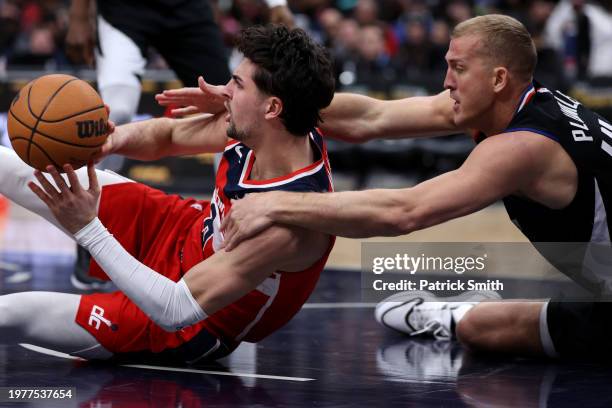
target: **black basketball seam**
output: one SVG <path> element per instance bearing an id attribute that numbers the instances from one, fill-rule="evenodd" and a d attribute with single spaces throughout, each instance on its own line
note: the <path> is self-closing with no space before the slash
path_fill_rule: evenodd
<path id="1" fill-rule="evenodd" d="M 41 118 L 39 122 L 46 123 L 54 123 L 69 119 L 77 116 L 83 114 L 88 113 L 95 110 L 100 109 L 106 107 L 103 105 L 99 105 L 97 106 L 89 109 L 73 114 L 69 116 L 54 120 L 46 120 Z"/>
<path id="2" fill-rule="evenodd" d="M 32 140 L 36 131 L 37 127 L 40 122 L 40 120 L 49 106 L 51 102 L 58 93 L 66 86 L 70 83 L 79 79 L 75 78 L 72 78 L 63 83 L 49 98 L 43 108 L 39 118 L 37 118 L 37 121 L 32 130 L 30 137 L 30 143 L 27 150 L 26 158 L 29 163 L 30 157 Z M 28 104 L 29 110 L 30 108 L 30 97 L 31 91 L 35 84 L 34 82 L 30 87 L 28 91 Z M 36 117 L 31 110 L 32 115 Z"/>
<path id="3" fill-rule="evenodd" d="M 11 109 L 9 109 L 9 114 L 13 116 L 21 125 L 25 127 L 29 130 L 34 130 L 34 132 L 39 134 L 50 139 L 63 144 L 72 146 L 77 147 L 83 147 L 87 148 L 91 147 L 94 148 L 101 147 L 105 142 L 93 145 L 86 145 L 73 143 L 58 139 L 29 126 L 20 119 L 13 113 Z M 24 137 L 16 137 L 11 139 L 23 139 L 30 140 Z"/>
<path id="4" fill-rule="evenodd" d="M 60 165 L 58 165 L 40 145 L 24 137 L 18 137 L 16 138 L 11 139 L 13 140 L 17 140 L 21 139 L 30 141 L 29 142 L 29 146 L 33 145 L 37 147 L 49 160 L 56 168 L 61 169 Z M 30 160 L 28 156 L 28 164 Z"/>

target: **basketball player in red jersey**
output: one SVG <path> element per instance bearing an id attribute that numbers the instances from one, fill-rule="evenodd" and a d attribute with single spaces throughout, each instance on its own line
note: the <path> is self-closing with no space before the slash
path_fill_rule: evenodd
<path id="1" fill-rule="evenodd" d="M 114 281 L 120 292 L 86 295 L 47 293 L 20 293 L 0 296 L 0 334 L 5 341 L 30 343 L 89 358 L 102 358 L 133 353 L 154 353 L 181 361 L 194 362 L 228 355 L 241 341 L 257 342 L 283 325 L 297 312 L 313 290 L 334 241 L 326 235 L 293 228 L 275 227 L 237 247 L 229 257 L 221 248 L 224 239 L 219 226 L 235 201 L 247 194 L 280 189 L 291 191 L 332 191 L 332 186 L 325 144 L 316 127 L 320 110 L 332 101 L 334 83 L 331 62 L 323 49 L 310 40 L 304 31 L 270 26 L 245 30 L 239 46 L 245 57 L 224 90 L 227 112 L 178 120 L 163 118 L 116 127 L 104 148 L 103 154 L 117 153 L 140 159 L 201 152 L 224 152 L 211 202 L 174 197 L 119 176 L 95 170 L 93 166 L 75 172 L 68 164 L 64 168 L 68 177 L 62 178 L 56 169 L 48 168 L 52 180 L 35 171 L 35 176 L 8 151 L 0 151 L 4 179 L 0 183 L 3 194 L 52 221 L 90 251 L 96 262 L 91 273 Z M 88 179 L 88 190 L 81 186 Z"/>

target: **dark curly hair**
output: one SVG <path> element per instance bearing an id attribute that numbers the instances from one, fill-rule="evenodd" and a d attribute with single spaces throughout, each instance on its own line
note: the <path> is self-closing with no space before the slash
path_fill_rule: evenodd
<path id="1" fill-rule="evenodd" d="M 283 110 L 279 116 L 287 130 L 294 135 L 304 135 L 321 121 L 319 111 L 329 105 L 333 97 L 335 85 L 332 62 L 326 49 L 312 40 L 303 29 L 290 29 L 280 25 L 266 25 L 247 28 L 241 34 L 237 47 L 256 67 L 253 79 L 258 89 L 266 94 L 279 97 L 283 103 Z"/>

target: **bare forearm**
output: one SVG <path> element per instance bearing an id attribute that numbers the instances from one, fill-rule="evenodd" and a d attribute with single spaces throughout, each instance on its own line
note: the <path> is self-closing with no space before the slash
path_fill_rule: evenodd
<path id="1" fill-rule="evenodd" d="M 113 149 L 112 153 L 119 154 L 137 160 L 155 160 L 163 156 L 163 152 L 168 148 L 171 142 L 173 126 L 172 120 L 167 118 L 158 118 L 139 122 L 135 122 L 119 126 L 111 137 L 116 138 L 115 144 L 117 148 Z"/>
<path id="2" fill-rule="evenodd" d="M 117 149 L 112 152 L 139 160 L 155 160 L 163 157 L 202 153 L 221 152 L 227 142 L 226 129 L 226 124 L 220 115 L 213 116 L 205 114 L 185 119 L 177 119 L 161 118 L 121 125 L 117 130 Z"/>
<path id="3" fill-rule="evenodd" d="M 269 200 L 269 216 L 274 222 L 298 226 L 332 235 L 354 238 L 362 238 L 376 236 L 395 236 L 407 233 L 420 228 L 418 213 L 415 207 L 405 200 L 400 198 L 399 190 L 367 190 L 356 192 L 328 193 L 296 193 L 274 192 L 276 196 Z"/>
<path id="4" fill-rule="evenodd" d="M 322 112 L 322 120 L 321 127 L 326 136 L 337 139 L 355 143 L 362 143 L 367 141 L 373 136 L 373 132 L 366 128 L 371 122 L 370 117 L 375 116 L 375 108 L 376 104 L 381 102 L 365 96 L 356 94 L 340 93 L 336 93 L 330 106 Z"/>
<path id="5" fill-rule="evenodd" d="M 399 100 L 386 101 L 355 94 L 336 94 L 330 106 L 323 111 L 321 127 L 327 136 L 349 142 L 358 143 L 380 138 L 402 138 L 446 135 L 460 131 L 454 123 L 452 110 L 453 102 L 447 91 L 436 95 L 421 97 L 412 97 Z"/>

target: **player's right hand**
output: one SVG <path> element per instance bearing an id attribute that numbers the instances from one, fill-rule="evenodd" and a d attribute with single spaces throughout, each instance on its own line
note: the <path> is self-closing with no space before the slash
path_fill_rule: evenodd
<path id="1" fill-rule="evenodd" d="M 180 106 L 180 108 L 175 108 L 170 111 L 173 116 L 180 116 L 198 113 L 207 113 L 216 114 L 225 110 L 224 103 L 226 99 L 224 95 L 225 85 L 210 85 L 200 76 L 198 80 L 199 87 L 186 87 L 178 89 L 166 90 L 154 97 L 161 106 Z"/>
<path id="2" fill-rule="evenodd" d="M 110 154 L 115 154 L 121 146 L 121 141 L 122 139 L 120 133 L 121 133 L 112 121 L 108 120 L 107 124 L 108 128 L 108 133 L 109 135 L 99 151 L 94 155 L 92 159 L 96 165 L 99 163 Z"/>
<path id="3" fill-rule="evenodd" d="M 66 54 L 71 61 L 76 64 L 85 64 L 91 67 L 94 67 L 94 45 L 95 41 L 94 34 L 94 29 L 89 19 L 71 19 L 69 25 L 66 37 Z"/>

